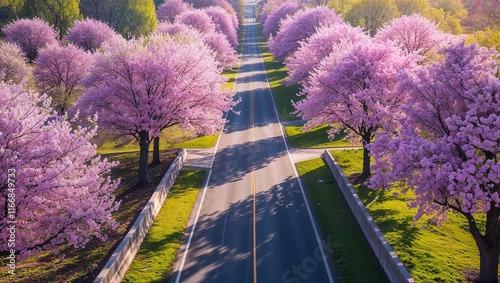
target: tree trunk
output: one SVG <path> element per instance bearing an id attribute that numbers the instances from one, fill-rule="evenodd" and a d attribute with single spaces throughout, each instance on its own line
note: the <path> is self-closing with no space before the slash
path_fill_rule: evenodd
<path id="1" fill-rule="evenodd" d="M 154 140 L 153 157 L 152 163 L 150 164 L 154 165 L 161 164 L 159 150 L 159 137 L 155 137 Z"/>
<path id="2" fill-rule="evenodd" d="M 467 213 L 464 214 L 468 220 L 469 228 L 479 250 L 480 256 L 480 272 L 478 280 L 475 282 L 484 283 L 498 283 L 498 268 L 500 252 L 500 240 L 499 217 L 500 209 L 495 207 L 495 204 L 492 200 L 491 205 L 492 208 L 486 213 L 486 227 L 484 236 L 478 229 L 477 224 L 474 218 L 471 214 Z M 499 190 L 495 187 L 495 191 Z"/>
<path id="3" fill-rule="evenodd" d="M 138 176 L 138 185 L 144 185 L 148 183 L 147 172 L 148 168 L 148 164 L 149 142 L 149 133 L 146 131 L 142 131 L 139 133 L 140 153 L 139 169 Z"/>
<path id="4" fill-rule="evenodd" d="M 483 245 L 479 246 L 480 256 L 480 273 L 479 278 L 477 282 L 482 283 L 498 283 L 498 269 L 500 250 L 498 244 L 494 244 L 493 247 L 487 245 Z"/>
<path id="5" fill-rule="evenodd" d="M 371 175 L 370 166 L 370 152 L 366 147 L 367 144 L 364 140 L 363 142 L 363 166 L 362 177 L 368 177 Z"/>

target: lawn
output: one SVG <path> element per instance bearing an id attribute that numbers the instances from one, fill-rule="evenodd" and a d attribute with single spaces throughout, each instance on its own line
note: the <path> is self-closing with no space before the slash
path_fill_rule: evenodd
<path id="1" fill-rule="evenodd" d="M 182 238 L 188 220 L 207 171 L 199 170 L 181 170 L 179 176 L 171 189 L 167 198 L 139 250 L 123 281 L 124 282 L 164 282 L 168 276 Z"/>
<path id="2" fill-rule="evenodd" d="M 302 132 L 302 126 L 293 126 L 285 127 L 285 130 L 289 144 L 293 147 L 298 148 L 321 148 L 350 147 L 354 146 L 348 141 L 342 140 L 346 135 L 346 132 L 342 132 L 336 136 L 334 140 L 329 139 L 327 131 L 331 129 L 331 127 L 327 125 L 324 125 L 313 128 L 311 131 Z"/>
<path id="3" fill-rule="evenodd" d="M 108 239 L 105 243 L 98 240 L 92 240 L 82 249 L 76 249 L 72 246 L 65 246 L 61 252 L 66 255 L 63 260 L 57 255 L 48 252 L 44 253 L 37 258 L 32 258 L 16 264 L 16 276 L 9 276 L 5 265 L 0 266 L 0 281 L 5 282 L 54 282 L 89 281 L 97 275 L 106 262 L 106 255 L 116 247 L 141 211 L 147 202 L 178 153 L 179 149 L 169 149 L 160 152 L 160 157 L 163 163 L 161 165 L 149 168 L 148 172 L 150 183 L 146 186 L 136 187 L 139 153 L 111 154 L 105 155 L 110 161 L 117 161 L 121 163 L 112 169 L 111 176 L 121 179 L 121 183 L 114 193 L 117 200 L 121 202 L 118 211 L 114 212 L 113 217 L 121 224 L 116 230 L 107 232 Z"/>
<path id="4" fill-rule="evenodd" d="M 300 118 L 292 112 L 296 112 L 291 102 L 293 100 L 295 103 L 303 98 L 297 96 L 300 90 L 299 85 L 295 85 L 288 87 L 280 83 L 287 75 L 287 70 L 285 65 L 279 62 L 275 62 L 267 46 L 267 42 L 262 32 L 262 26 L 260 23 L 256 28 L 258 40 L 268 77 L 270 85 L 279 115 L 281 121 L 287 121 L 296 120 Z"/>
<path id="5" fill-rule="evenodd" d="M 332 175 L 322 159 L 318 158 L 298 163 L 296 165 L 309 195 L 315 214 L 327 243 L 329 243 L 330 250 L 330 254 L 335 271 L 341 282 L 389 282 L 383 271 L 349 207 L 335 181 Z"/>
<path id="6" fill-rule="evenodd" d="M 450 213 L 448 222 L 440 226 L 429 222 L 425 219 L 418 222 L 416 227 L 412 226 L 413 219 L 416 209 L 408 209 L 405 199 L 412 195 L 394 196 L 395 188 L 390 191 L 383 190 L 375 191 L 370 189 L 363 185 L 353 183 L 362 170 L 362 150 L 344 150 L 342 151 L 332 151 L 331 153 L 352 183 L 355 190 L 382 232 L 411 274 L 416 282 L 461 282 L 468 281 L 477 274 L 479 267 L 479 253 L 473 239 L 468 230 L 468 225 L 465 219 L 458 214 Z M 484 227 L 484 218 L 479 218 L 478 227 Z M 428 227 L 422 230 L 423 225 Z"/>

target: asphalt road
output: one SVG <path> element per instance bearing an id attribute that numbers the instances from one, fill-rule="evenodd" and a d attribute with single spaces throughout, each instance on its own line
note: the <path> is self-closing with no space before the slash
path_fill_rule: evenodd
<path id="1" fill-rule="evenodd" d="M 256 282 L 294 282 L 334 282 L 335 276 L 322 236 L 319 231 L 304 190 L 300 184 L 281 129 L 270 92 L 255 30 L 254 1 L 247 2 L 244 42 L 242 60 L 236 81 L 235 89 L 241 100 L 236 109 L 240 114 L 228 113 L 228 122 L 218 144 L 205 189 L 200 193 L 188 231 L 192 232 L 181 247 L 168 282 L 229 282 L 233 283 Z"/>

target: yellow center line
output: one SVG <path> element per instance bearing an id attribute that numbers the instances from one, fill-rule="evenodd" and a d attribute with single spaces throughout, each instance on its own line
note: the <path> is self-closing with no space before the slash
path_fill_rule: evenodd
<path id="1" fill-rule="evenodd" d="M 253 199 L 253 252 L 254 274 L 254 283 L 258 282 L 257 281 L 257 277 L 256 242 L 256 199 L 255 176 L 255 168 L 252 164 L 251 179 L 251 192 Z M 255 141 L 255 137 L 254 116 L 254 104 L 253 97 L 254 99 L 253 90 L 253 78 L 254 77 L 250 76 L 251 91 L 250 95 L 251 113 L 252 135 L 252 144 L 254 145 Z M 251 70 L 252 72 L 252 65 L 250 65 Z"/>

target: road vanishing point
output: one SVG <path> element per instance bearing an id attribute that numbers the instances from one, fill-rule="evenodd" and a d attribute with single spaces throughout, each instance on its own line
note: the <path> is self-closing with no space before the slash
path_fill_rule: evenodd
<path id="1" fill-rule="evenodd" d="M 303 282 L 328 283 L 337 282 L 328 253 L 328 246 L 320 232 L 306 192 L 300 181 L 284 137 L 270 89 L 257 38 L 254 1 L 246 1 L 246 7 L 242 58 L 235 84 L 236 96 L 242 100 L 235 108 L 236 113 L 229 112 L 224 132 L 220 136 L 208 174 L 195 206 L 187 228 L 188 234 L 180 248 L 168 283 L 191 282 L 243 283 L 270 282 L 298 283 Z"/>

